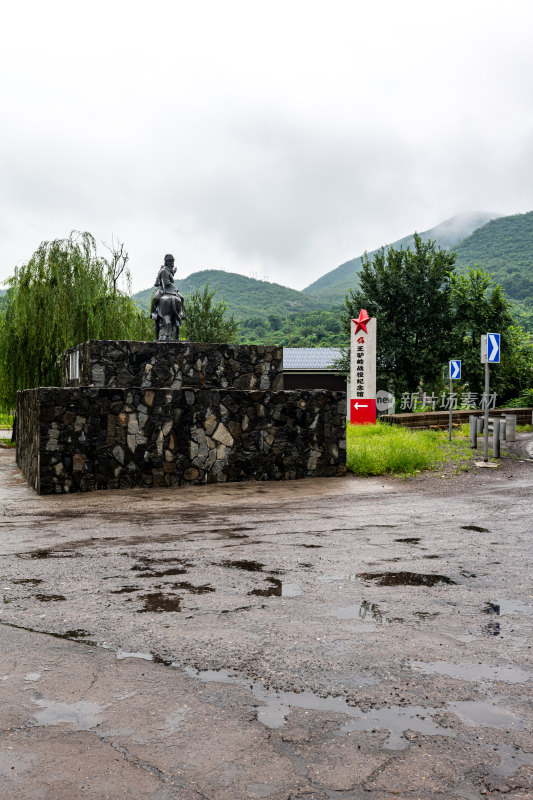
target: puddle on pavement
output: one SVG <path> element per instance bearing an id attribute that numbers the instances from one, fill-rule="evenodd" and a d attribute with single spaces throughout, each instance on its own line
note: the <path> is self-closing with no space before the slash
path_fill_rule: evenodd
<path id="1" fill-rule="evenodd" d="M 43 582 L 43 580 L 41 579 L 27 578 L 25 579 L 16 579 L 12 580 L 12 583 L 16 585 L 37 585 Z"/>
<path id="2" fill-rule="evenodd" d="M 116 658 L 119 660 L 124 660 L 130 658 L 139 659 L 149 661 L 154 661 L 153 655 L 150 653 L 141 652 L 137 651 L 133 652 L 121 650 L 116 651 Z"/>
<path id="3" fill-rule="evenodd" d="M 34 598 L 41 602 L 51 602 L 66 601 L 66 597 L 62 595 L 56 594 L 41 594 L 39 593 L 34 595 Z"/>
<path id="4" fill-rule="evenodd" d="M 374 623 L 378 625 L 387 626 L 393 623 L 403 622 L 403 618 L 392 618 L 385 616 L 377 604 L 368 602 L 363 600 L 361 603 L 332 611 L 330 616 L 346 620 L 358 619 L 368 623 L 369 622 Z"/>
<path id="5" fill-rule="evenodd" d="M 282 582 L 281 580 L 273 577 L 268 577 L 264 579 L 271 585 L 263 589 L 254 589 L 248 592 L 249 595 L 252 595 L 264 597 L 270 597 L 274 596 L 286 598 L 294 598 L 299 596 L 302 594 L 302 590 L 298 584 Z"/>
<path id="6" fill-rule="evenodd" d="M 194 585 L 188 582 L 183 581 L 181 582 L 174 583 L 169 586 L 155 588 L 170 588 L 174 590 L 184 590 L 192 594 L 201 594 L 212 593 L 216 591 L 216 589 L 208 584 L 202 585 Z"/>
<path id="7" fill-rule="evenodd" d="M 516 773 L 522 766 L 528 766 L 533 765 L 533 753 L 527 753 L 515 746 L 500 744 L 494 748 L 495 753 L 501 759 L 500 763 L 494 770 L 496 774 L 506 777 L 510 777 Z"/>
<path id="8" fill-rule="evenodd" d="M 151 653 L 154 663 L 159 664 L 161 664 L 165 666 L 176 666 L 172 660 L 162 657 L 160 654 L 156 653 Z"/>
<path id="9" fill-rule="evenodd" d="M 154 613 L 171 612 L 181 612 L 181 598 L 177 596 L 171 596 L 160 593 L 149 593 L 141 596 L 139 599 L 144 600 L 144 607 L 140 609 L 137 609 L 137 613 L 141 613 L 150 612 Z"/>
<path id="10" fill-rule="evenodd" d="M 507 710 L 487 701 L 461 701 L 448 705 L 448 710 L 455 714 L 462 720 L 464 724 L 470 727 L 480 726 L 483 727 L 500 728 L 512 730 L 525 730 L 525 723 L 518 716 Z"/>
<path id="11" fill-rule="evenodd" d="M 265 578 L 265 581 L 270 583 L 271 585 L 264 589 L 254 589 L 247 593 L 250 595 L 253 595 L 266 597 L 275 596 L 282 596 L 282 581 L 276 578 Z"/>
<path id="12" fill-rule="evenodd" d="M 533 673 L 516 667 L 498 667 L 485 664 L 467 664 L 459 665 L 441 661 L 432 662 L 412 661 L 411 667 L 425 674 L 438 674 L 466 681 L 478 681 L 482 680 L 499 681 L 510 683 L 522 683 L 531 679 Z"/>
<path id="13" fill-rule="evenodd" d="M 382 728 L 390 733 L 383 746 L 385 749 L 402 750 L 407 746 L 407 741 L 403 736 L 403 731 L 412 730 L 428 735 L 454 736 L 453 731 L 440 726 L 433 721 L 432 717 L 439 709 L 414 706 L 391 707 L 364 712 L 357 707 L 349 705 L 345 698 L 331 696 L 321 697 L 310 691 L 296 692 L 272 692 L 264 689 L 256 684 L 253 689 L 254 696 L 264 704 L 258 710 L 258 721 L 270 728 L 280 728 L 285 724 L 288 716 L 293 709 L 339 713 L 351 717 L 352 721 L 343 726 L 342 732 L 350 732 L 356 730 L 375 731 Z"/>
<path id="14" fill-rule="evenodd" d="M 192 667 L 185 667 L 185 673 L 191 678 L 195 678 L 203 682 L 212 682 L 228 684 L 235 684 L 244 683 L 244 679 L 234 675 L 225 669 L 215 670 L 198 670 Z"/>
<path id="15" fill-rule="evenodd" d="M 139 578 L 163 577 L 168 576 L 186 574 L 189 568 L 192 564 L 189 560 L 172 557 L 162 558 L 153 558 L 145 556 L 138 557 L 138 562 L 131 567 L 129 570 L 137 572 Z M 175 566 L 169 566 L 164 569 L 157 568 L 164 564 L 172 564 Z"/>
<path id="16" fill-rule="evenodd" d="M 138 659 L 164 665 L 165 666 L 175 666 L 171 659 L 167 659 L 156 653 L 152 652 L 152 653 L 137 651 L 127 651 L 119 649 L 116 653 L 116 658 L 119 660 L 124 660 L 129 658 Z"/>
<path id="17" fill-rule="evenodd" d="M 242 570 L 254 572 L 262 571 L 265 565 L 259 562 L 251 560 L 241 559 L 243 560 L 224 560 L 220 562 L 220 565 L 229 568 L 241 569 Z M 214 565 L 216 566 L 219 564 L 215 563 Z"/>
<path id="18" fill-rule="evenodd" d="M 124 585 L 126 586 L 122 586 L 120 589 L 112 590 L 109 592 L 112 594 L 119 594 L 130 593 L 141 590 L 140 587 L 129 585 Z"/>
<path id="19" fill-rule="evenodd" d="M 364 580 L 370 580 L 381 586 L 423 586 L 430 587 L 442 585 L 456 585 L 456 582 L 446 576 L 434 574 L 425 574 L 410 572 L 385 572 L 383 573 L 359 573 L 358 577 Z"/>
<path id="20" fill-rule="evenodd" d="M 84 639 L 93 635 L 91 633 L 83 629 L 68 629 L 65 633 L 61 635 L 57 634 L 58 638 L 60 636 L 67 639 Z"/>
<path id="21" fill-rule="evenodd" d="M 501 635 L 501 624 L 498 618 L 503 614 L 509 615 L 522 614 L 529 616 L 533 615 L 533 604 L 528 604 L 513 600 L 502 600 L 498 602 L 487 602 L 485 606 L 481 611 L 489 617 L 488 621 L 482 625 L 481 630 L 485 635 L 497 637 Z"/>
<path id="22" fill-rule="evenodd" d="M 523 614 L 529 616 L 533 616 L 533 603 L 526 603 L 511 599 L 502 599 L 497 603 L 487 602 L 485 607 L 482 609 L 483 613 L 491 615 L 492 614 L 499 616 L 501 614 Z"/>
<path id="23" fill-rule="evenodd" d="M 398 538 L 393 540 L 396 542 L 410 544 L 418 544 L 421 540 L 421 538 L 417 537 L 407 537 L 405 538 Z"/>
<path id="24" fill-rule="evenodd" d="M 474 525 L 467 525 L 465 526 L 461 526 L 461 529 L 466 530 L 485 533 L 486 532 L 490 532 L 490 530 L 486 528 L 480 526 Z"/>
<path id="25" fill-rule="evenodd" d="M 490 636 L 501 636 L 501 629 L 500 622 L 494 619 L 490 619 L 487 623 L 483 624 L 481 629 L 484 634 Z M 501 612 L 501 608 L 500 604 L 492 603 L 488 602 L 482 610 L 482 612 L 491 616 L 499 616 Z"/>
<path id="26" fill-rule="evenodd" d="M 75 725 L 75 730 L 80 731 L 88 730 L 98 725 L 101 721 L 100 717 L 106 706 L 86 701 L 79 701 L 72 704 L 68 704 L 44 700 L 45 699 L 37 699 L 32 701 L 42 709 L 34 715 L 35 725 L 40 726 L 46 726 L 62 724 L 62 723 Z"/>
<path id="27" fill-rule="evenodd" d="M 165 570 L 152 570 L 148 568 L 142 568 L 134 566 L 130 569 L 138 571 L 138 578 L 146 578 L 170 576 L 185 574 L 189 571 L 186 568 L 180 567 L 175 567 L 169 568 Z"/>

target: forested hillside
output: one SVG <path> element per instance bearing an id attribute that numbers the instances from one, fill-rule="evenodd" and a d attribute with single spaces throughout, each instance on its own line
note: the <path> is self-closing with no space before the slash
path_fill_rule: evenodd
<path id="1" fill-rule="evenodd" d="M 504 217 L 492 221 L 475 231 L 455 248 L 457 255 L 457 267 L 464 268 L 477 264 L 487 269 L 502 286 L 506 294 L 514 303 L 517 310 L 517 317 L 528 329 L 533 330 L 533 212 Z"/>
<path id="2" fill-rule="evenodd" d="M 300 313 L 284 317 L 274 314 L 265 318 L 257 317 L 244 320 L 241 324 L 239 335 L 239 340 L 243 343 L 276 344 L 291 347 L 321 347 L 344 346 L 346 342 L 346 335 L 343 329 L 342 316 L 344 310 L 340 306 L 324 311 L 316 311 L 309 313 Z"/>
<path id="3" fill-rule="evenodd" d="M 331 303 L 342 304 L 347 293 L 357 285 L 357 274 L 360 270 L 362 265 L 361 255 L 344 263 L 326 274 L 303 290 L 306 294 L 318 296 Z M 478 228 L 498 215 L 486 212 L 477 212 L 469 214 L 460 214 L 420 234 L 422 241 L 436 240 L 438 245 L 444 249 L 449 249 L 454 247 Z M 394 249 L 412 247 L 414 240 L 414 235 L 409 235 L 392 243 Z M 379 251 L 375 250 L 368 253 L 370 259 Z"/>
<path id="4" fill-rule="evenodd" d="M 239 322 L 248 319 L 267 319 L 269 315 L 276 315 L 282 318 L 297 313 L 309 313 L 322 307 L 321 301 L 296 290 L 273 283 L 253 279 L 239 274 L 217 270 L 204 270 L 192 274 L 185 278 L 175 278 L 175 284 L 185 298 L 197 289 L 202 289 L 208 282 L 210 289 L 217 289 L 215 302 L 223 301 L 227 303 L 230 311 Z M 133 298 L 142 308 L 149 310 L 150 301 L 154 288 L 133 294 Z"/>

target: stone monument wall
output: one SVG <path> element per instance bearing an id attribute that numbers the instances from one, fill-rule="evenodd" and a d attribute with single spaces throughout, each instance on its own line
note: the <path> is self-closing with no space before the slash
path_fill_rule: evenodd
<path id="1" fill-rule="evenodd" d="M 17 392 L 16 425 L 16 453 L 17 463 L 30 485 L 37 490 L 39 485 L 40 451 L 39 440 L 41 411 L 39 405 L 39 389 Z"/>
<path id="2" fill-rule="evenodd" d="M 252 391 L 191 388 L 179 389 L 82 387 L 75 388 L 45 388 L 26 390 L 17 394 L 17 420 L 21 421 L 21 436 L 17 440 L 17 463 L 32 486 L 42 494 L 153 486 L 174 486 L 212 482 L 290 479 L 344 474 L 346 457 L 345 393 L 322 390 L 308 391 Z"/>
<path id="3" fill-rule="evenodd" d="M 202 388 L 230 388 L 252 390 L 283 390 L 283 348 L 274 346 L 199 343 L 193 342 L 155 342 L 92 340 L 65 351 L 63 358 L 63 386 L 127 387 L 180 389 L 186 386 Z"/>

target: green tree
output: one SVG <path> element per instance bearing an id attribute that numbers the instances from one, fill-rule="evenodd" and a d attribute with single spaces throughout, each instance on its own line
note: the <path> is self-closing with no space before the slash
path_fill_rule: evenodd
<path id="1" fill-rule="evenodd" d="M 496 378 L 500 397 L 498 399 L 501 406 L 508 400 L 523 396 L 533 396 L 533 336 L 527 331 L 516 325 L 511 325 L 505 332 L 504 342 L 506 347 L 501 364 L 491 370 L 491 382 L 494 375 Z M 524 404 L 529 406 L 532 400 Z"/>
<path id="2" fill-rule="evenodd" d="M 424 243 L 419 235 L 414 234 L 414 249 L 389 247 L 379 250 L 371 261 L 365 253 L 359 279 L 359 288 L 346 297 L 344 320 L 346 334 L 350 329 L 350 320 L 358 315 L 361 307 L 377 318 L 377 358 L 378 382 L 397 396 L 406 391 L 414 392 L 420 383 L 432 389 L 433 383 L 441 376 L 442 366 L 448 357 L 451 334 L 450 317 L 451 313 L 450 290 L 451 276 L 455 267 L 455 254 L 437 247 L 434 241 Z"/>
<path id="3" fill-rule="evenodd" d="M 522 328 L 513 328 L 513 317 L 511 311 L 511 304 L 507 299 L 501 286 L 497 284 L 486 270 L 477 266 L 461 274 L 455 273 L 451 279 L 452 346 L 449 358 L 460 358 L 462 362 L 462 379 L 468 383 L 469 390 L 478 393 L 484 392 L 484 367 L 480 359 L 481 336 L 489 332 L 499 332 L 502 336 L 502 344 L 501 365 L 491 370 L 491 391 L 497 391 L 500 400 L 513 389 L 511 384 L 515 383 L 517 390 L 521 382 L 520 376 L 522 360 L 518 358 L 515 351 L 523 334 Z"/>
<path id="4" fill-rule="evenodd" d="M 239 326 L 232 315 L 226 318 L 227 304 L 222 301 L 217 304 L 212 302 L 217 290 L 210 291 L 208 283 L 203 290 L 198 289 L 193 293 L 185 298 L 185 319 L 183 327 L 184 337 L 190 341 L 224 343 L 236 342 Z"/>
<path id="5" fill-rule="evenodd" d="M 120 271 L 129 284 L 129 273 L 124 262 L 125 254 L 123 250 L 110 260 L 97 256 L 95 239 L 89 233 L 74 232 L 67 238 L 42 243 L 27 263 L 15 269 L 14 275 L 8 281 L 7 302 L 0 311 L 0 407 L 14 408 L 16 391 L 36 386 L 61 385 L 61 355 L 63 350 L 89 339 L 153 338 L 150 320 L 127 295 L 116 288 Z"/>

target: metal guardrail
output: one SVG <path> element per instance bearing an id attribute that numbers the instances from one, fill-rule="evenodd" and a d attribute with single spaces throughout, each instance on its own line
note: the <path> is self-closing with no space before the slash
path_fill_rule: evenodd
<path id="1" fill-rule="evenodd" d="M 516 439 L 516 429 L 517 419 L 516 414 L 504 414 L 500 416 L 489 417 L 488 422 L 488 433 L 492 432 L 493 442 L 493 455 L 496 459 L 500 457 L 500 445 L 501 441 L 514 442 Z M 478 435 L 484 434 L 485 419 L 481 416 L 469 415 L 470 441 L 470 445 L 472 449 L 477 449 L 478 444 L 477 439 Z"/>

